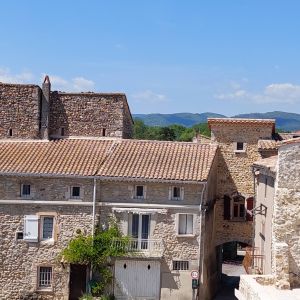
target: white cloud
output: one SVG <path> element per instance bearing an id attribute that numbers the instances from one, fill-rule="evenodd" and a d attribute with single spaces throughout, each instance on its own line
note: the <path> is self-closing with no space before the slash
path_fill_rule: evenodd
<path id="1" fill-rule="evenodd" d="M 81 92 L 92 91 L 94 88 L 95 83 L 91 80 L 89 80 L 81 76 L 76 77 L 69 80 L 68 80 L 56 75 L 49 75 L 50 80 L 52 87 L 53 90 L 57 90 L 69 92 Z M 42 74 L 42 79 L 43 81 L 46 74 Z"/>
<path id="2" fill-rule="evenodd" d="M 27 71 L 24 71 L 20 73 L 14 74 L 11 72 L 9 68 L 0 68 L 0 82 L 7 83 L 30 83 L 33 79 L 34 77 L 31 72 Z"/>
<path id="3" fill-rule="evenodd" d="M 252 102 L 259 103 L 284 103 L 289 104 L 300 103 L 300 85 L 296 85 L 291 83 L 274 83 L 267 86 L 259 93 L 255 93 L 241 89 L 236 90 L 232 92 L 228 93 L 218 94 L 214 97 L 221 100 L 232 100 Z"/>
<path id="4" fill-rule="evenodd" d="M 166 95 L 152 92 L 154 91 L 148 90 L 144 90 L 146 91 L 139 92 L 132 95 L 132 98 L 134 98 L 136 102 L 140 102 L 157 103 L 169 101 L 168 100 L 166 96 Z"/>
<path id="5" fill-rule="evenodd" d="M 89 80 L 83 77 L 76 77 L 72 79 L 72 83 L 75 91 L 91 91 L 94 87 L 95 83 L 91 80 Z"/>

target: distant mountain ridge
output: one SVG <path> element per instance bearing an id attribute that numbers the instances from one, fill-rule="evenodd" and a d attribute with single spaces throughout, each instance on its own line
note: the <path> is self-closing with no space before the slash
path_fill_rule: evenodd
<path id="1" fill-rule="evenodd" d="M 185 113 L 163 114 L 134 114 L 133 117 L 143 120 L 146 125 L 153 126 L 168 126 L 174 124 L 182 125 L 188 127 L 192 126 L 199 123 L 203 123 L 207 122 L 207 118 L 214 117 L 220 118 L 228 116 L 220 114 L 209 112 L 203 113 Z M 272 119 L 276 119 L 276 127 L 286 131 L 293 131 L 300 130 L 300 114 L 277 111 L 272 112 L 262 113 L 256 113 L 240 114 L 231 117 L 242 118 L 253 118 Z"/>

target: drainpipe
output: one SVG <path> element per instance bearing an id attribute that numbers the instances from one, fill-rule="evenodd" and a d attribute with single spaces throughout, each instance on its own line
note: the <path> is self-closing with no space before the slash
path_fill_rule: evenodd
<path id="1" fill-rule="evenodd" d="M 203 219 L 205 223 L 205 215 L 206 209 L 203 210 L 203 207 L 204 193 L 206 189 L 207 183 L 203 183 L 203 187 L 202 189 L 200 203 L 199 207 L 200 219 L 200 223 L 199 230 L 200 228 L 199 239 L 199 280 L 198 295 L 198 299 L 200 299 L 200 292 L 201 280 L 203 268 L 203 262 L 204 252 L 203 254 L 204 247 L 202 247 L 204 243 L 202 243 L 202 236 L 203 238 L 202 231 L 206 228 L 202 228 L 202 225 Z M 203 211 L 204 213 L 204 217 L 202 220 Z"/>
<path id="2" fill-rule="evenodd" d="M 92 220 L 92 235 L 94 238 L 95 224 L 95 216 L 96 200 L 96 177 L 94 177 L 93 182 L 93 203 Z"/>
<path id="3" fill-rule="evenodd" d="M 95 233 L 95 219 L 96 201 L 96 177 L 94 177 L 93 182 L 93 200 L 92 217 L 92 237 L 94 237 Z M 91 263 L 89 275 L 89 279 L 90 281 L 92 280 L 93 272 L 93 266 Z M 91 294 L 91 287 L 89 283 L 87 291 L 88 290 Z"/>
<path id="4" fill-rule="evenodd" d="M 253 209 L 252 212 L 252 236 L 252 260 L 251 265 L 252 271 L 254 268 L 254 264 L 255 244 L 255 221 L 256 217 L 254 213 L 253 215 Z M 255 167 L 253 166 L 252 165 L 253 183 L 253 208 L 257 207 L 256 206 L 256 188 Z"/>

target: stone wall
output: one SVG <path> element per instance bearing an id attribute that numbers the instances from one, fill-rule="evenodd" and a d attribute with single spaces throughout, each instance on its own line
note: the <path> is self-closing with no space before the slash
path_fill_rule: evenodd
<path id="1" fill-rule="evenodd" d="M 39 87 L 35 85 L 7 84 L 0 83 L 0 138 L 26 138 L 35 139 L 39 138 L 40 114 L 40 99 L 41 91 Z M 10 129 L 12 135 L 10 137 Z"/>
<path id="2" fill-rule="evenodd" d="M 71 200 L 71 192 L 70 190 L 72 186 L 79 186 L 81 191 L 81 196 L 80 200 L 85 201 L 93 201 L 93 179 L 75 179 L 68 178 L 34 177 L 28 177 L 0 176 L 0 200 L 19 200 L 23 199 L 21 196 L 21 184 L 30 184 L 31 188 L 31 197 L 26 198 L 26 200 L 59 201 L 64 201 Z"/>
<path id="3" fill-rule="evenodd" d="M 279 152 L 277 170 L 277 183 L 275 187 L 274 209 L 273 222 L 273 238 L 272 242 L 274 246 L 272 253 L 274 262 L 273 267 L 273 271 L 276 277 L 276 285 L 280 288 L 289 288 L 289 284 L 293 288 L 300 288 L 300 200 L 300 175 L 299 171 L 300 161 L 300 141 L 294 143 L 285 145 L 279 148 Z"/>
<path id="4" fill-rule="evenodd" d="M 224 220 L 224 195 L 230 196 L 234 193 L 239 193 L 246 199 L 254 195 L 253 184 L 252 164 L 260 158 L 258 150 L 258 140 L 264 138 L 272 138 L 272 126 L 259 125 L 239 124 L 211 124 L 211 135 L 212 143 L 216 143 L 219 145 L 218 158 L 217 191 L 217 199 L 215 210 L 215 241 L 216 245 L 232 241 L 240 241 L 251 245 L 252 237 L 252 222 L 248 221 L 240 221 Z M 246 143 L 245 152 L 235 152 L 235 143 L 240 142 Z"/>
<path id="5" fill-rule="evenodd" d="M 50 136 L 55 137 L 61 137 L 61 128 L 63 128 L 64 136 L 80 136 L 101 137 L 105 136 L 110 137 L 117 137 L 122 138 L 123 136 L 128 138 L 132 137 L 132 121 L 127 119 L 129 118 L 128 113 L 125 114 L 126 98 L 124 94 L 111 94 L 83 93 L 77 94 L 71 93 L 51 92 L 50 111 Z"/>
<path id="6" fill-rule="evenodd" d="M 67 300 L 69 296 L 69 269 L 68 265 L 63 266 L 58 259 L 59 252 L 65 247 L 72 237 L 76 236 L 76 229 L 80 227 L 85 229 L 88 234 L 91 229 L 91 207 L 63 206 L 58 205 L 54 206 L 49 205 L 45 206 L 37 205 L 11 205 L 8 204 L 0 206 L 0 217 L 1 221 L 0 226 L 0 264 L 1 268 L 0 275 L 0 285 L 1 287 L 0 298 L 4 300 L 19 300 L 21 295 L 29 295 L 36 292 L 40 299 Z M 44 215 L 51 214 L 56 214 L 55 221 L 55 227 L 57 239 L 55 242 L 41 241 L 34 243 L 30 243 L 23 240 L 16 240 L 16 231 L 23 231 L 24 223 L 24 216 L 40 213 Z M 50 291 L 38 291 L 37 285 L 38 281 L 37 267 L 41 265 L 53 266 L 53 289 Z"/>

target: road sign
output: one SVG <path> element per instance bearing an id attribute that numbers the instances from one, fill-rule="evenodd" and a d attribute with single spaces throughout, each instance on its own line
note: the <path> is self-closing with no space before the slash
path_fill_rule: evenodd
<path id="1" fill-rule="evenodd" d="M 199 272 L 197 270 L 193 270 L 191 273 L 192 280 L 193 279 L 198 279 L 199 277 Z"/>

